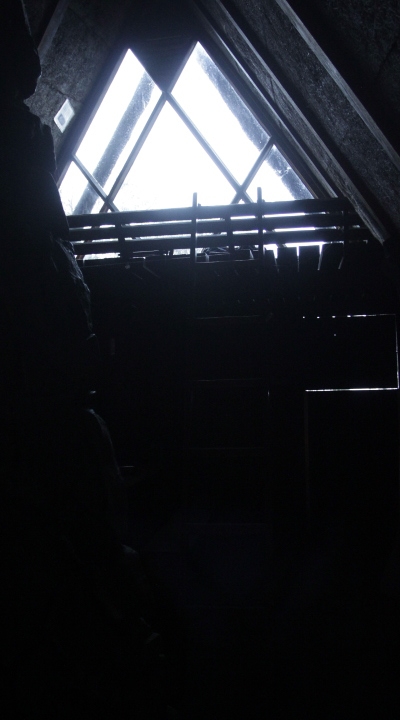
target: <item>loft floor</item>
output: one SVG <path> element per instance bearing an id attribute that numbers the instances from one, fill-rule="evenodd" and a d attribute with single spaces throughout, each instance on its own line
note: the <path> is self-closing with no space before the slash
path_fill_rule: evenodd
<path id="1" fill-rule="evenodd" d="M 366 508 L 353 509 L 352 524 L 348 524 L 345 504 L 331 503 L 330 512 L 322 504 L 310 523 L 296 500 L 291 504 L 284 492 L 266 492 L 260 479 L 266 469 L 251 454 L 231 464 L 228 457 L 203 459 L 183 467 L 166 463 L 145 473 L 140 481 L 127 488 L 128 512 L 126 539 L 139 550 L 158 599 L 160 624 L 175 665 L 178 682 L 173 703 L 182 718 L 197 720 L 231 718 L 296 718 L 303 716 L 319 718 L 356 717 L 362 707 L 366 711 L 380 702 L 380 683 L 388 685 L 388 713 L 399 699 L 390 683 L 392 664 L 386 662 L 387 632 L 395 627 L 394 617 L 380 591 L 380 582 L 392 542 L 373 531 L 368 535 L 362 519 Z M 183 497 L 167 491 L 166 486 L 183 471 L 186 490 Z M 248 485 L 248 468 L 253 478 L 253 493 Z M 385 606 L 385 627 L 382 623 L 382 611 Z"/>

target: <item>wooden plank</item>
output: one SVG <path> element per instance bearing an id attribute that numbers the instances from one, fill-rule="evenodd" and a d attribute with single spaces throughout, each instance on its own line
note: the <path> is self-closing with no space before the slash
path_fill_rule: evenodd
<path id="1" fill-rule="evenodd" d="M 350 229 L 361 225 L 359 217 L 355 214 L 348 218 L 345 225 L 343 215 L 337 213 L 333 214 L 316 214 L 296 216 L 284 216 L 238 219 L 231 219 L 229 226 L 226 219 L 196 222 L 196 237 L 202 237 L 205 243 L 219 238 L 214 236 L 229 233 L 255 233 L 253 244 L 257 244 L 256 240 L 261 230 L 271 232 L 275 230 L 294 230 L 324 228 L 343 228 Z M 178 223 L 162 223 L 138 225 L 123 225 L 116 223 L 108 227 L 86 227 L 70 229 L 70 239 L 75 241 L 83 238 L 90 240 L 110 239 L 122 234 L 124 237 L 143 238 L 187 235 L 192 233 L 192 221 Z M 364 236 L 369 238 L 370 232 L 362 226 Z"/>
<path id="2" fill-rule="evenodd" d="M 284 232 L 277 234 L 272 232 L 265 234 L 264 245 L 277 244 L 281 246 L 287 243 L 318 242 L 326 242 L 330 243 L 343 242 L 343 235 L 342 230 L 326 229 L 307 230 Z M 145 239 L 141 238 L 125 240 L 124 246 L 127 252 L 135 252 L 158 251 L 167 252 L 172 249 L 189 249 L 191 245 L 191 235 L 185 236 L 172 236 Z M 119 242 L 117 238 L 106 241 L 91 241 L 90 237 L 82 236 L 80 240 L 85 239 L 83 243 L 73 239 L 74 250 L 77 255 L 119 252 Z M 196 248 L 215 246 L 229 246 L 229 236 L 225 234 L 213 238 L 198 236 L 196 240 Z M 254 237 L 254 245 L 259 244 L 257 235 L 236 234 L 234 240 L 234 246 L 249 245 Z M 347 237 L 352 241 L 364 240 L 366 231 L 362 227 L 348 230 Z"/>
<path id="3" fill-rule="evenodd" d="M 375 237 L 382 243 L 387 239 L 389 232 L 384 221 L 378 215 L 371 202 L 366 198 L 357 174 L 349 168 L 345 170 L 331 137 L 321 126 L 312 112 L 304 106 L 298 93 L 294 96 L 293 91 L 287 88 L 287 83 L 269 50 L 258 41 L 253 35 L 250 39 L 242 26 L 245 17 L 229 4 L 229 11 L 226 5 L 226 0 L 212 0 L 217 6 L 227 24 L 237 33 L 259 67 L 264 69 L 286 98 L 302 121 L 316 138 L 350 191 L 353 198 L 357 198 L 357 202 L 365 220 Z M 260 85 L 249 67 L 242 60 L 241 64 L 260 90 Z M 199 7 L 198 11 L 199 17 L 205 17 L 204 10 Z M 225 27 L 224 32 L 224 41 L 230 46 Z M 221 27 L 219 22 L 216 29 L 221 33 Z M 281 116 L 278 110 L 281 121 L 285 124 L 285 118 Z M 262 86 L 262 93 L 265 98 L 265 86 Z M 206 1 L 205 6 L 206 12 L 210 3 Z M 234 49 L 230 48 L 231 52 L 236 55 Z M 193 6 L 198 4 L 192 1 Z"/>
<path id="4" fill-rule="evenodd" d="M 105 213 L 78 215 L 71 215 L 67 217 L 70 228 L 94 226 L 137 223 L 137 224 L 191 220 L 193 215 L 192 206 L 181 208 L 172 208 L 152 210 L 138 210 L 113 213 Z M 299 213 L 317 213 L 349 211 L 354 211 L 348 200 L 344 198 L 335 198 L 319 200 L 312 199 L 270 202 L 263 201 L 262 207 L 263 215 L 287 215 Z M 205 206 L 199 205 L 197 209 L 197 219 L 208 219 L 223 218 L 228 216 L 233 217 L 259 216 L 259 208 L 257 203 L 214 206 Z"/>

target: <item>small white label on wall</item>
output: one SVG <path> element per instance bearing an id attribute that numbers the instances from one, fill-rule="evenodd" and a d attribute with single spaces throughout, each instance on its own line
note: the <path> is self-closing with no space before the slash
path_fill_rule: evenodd
<path id="1" fill-rule="evenodd" d="M 64 132 L 75 113 L 73 109 L 69 100 L 67 99 L 64 103 L 61 108 L 54 117 L 54 121 L 61 132 Z"/>

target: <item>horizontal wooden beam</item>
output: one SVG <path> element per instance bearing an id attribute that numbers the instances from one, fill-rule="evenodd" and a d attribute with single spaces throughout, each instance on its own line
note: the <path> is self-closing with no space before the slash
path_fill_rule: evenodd
<path id="1" fill-rule="evenodd" d="M 326 242 L 343 242 L 345 239 L 350 242 L 355 242 L 365 240 L 368 233 L 367 229 L 359 228 L 350 229 L 344 234 L 342 230 L 324 229 L 276 232 L 268 232 L 263 235 L 263 245 L 274 244 L 279 246 L 287 243 Z M 156 252 L 166 253 L 174 249 L 189 249 L 191 245 L 191 235 L 185 236 L 167 236 L 160 238 L 140 238 L 133 239 L 128 237 L 123 240 L 124 257 L 140 252 Z M 84 238 L 73 243 L 75 255 L 119 253 L 121 249 L 121 238 L 98 241 Z M 213 236 L 196 236 L 196 248 L 213 247 L 224 247 L 229 245 L 228 234 Z M 234 246 L 259 246 L 260 240 L 259 235 L 243 234 L 234 235 Z"/>
<path id="2" fill-rule="evenodd" d="M 273 202 L 262 201 L 261 207 L 256 203 L 204 206 L 200 205 L 196 207 L 196 218 L 200 220 L 205 219 L 244 217 L 258 217 L 260 213 L 264 216 L 287 215 L 293 214 L 308 213 L 355 212 L 347 199 L 343 198 L 333 198 L 320 200 L 311 199 Z M 138 210 L 119 212 L 78 215 L 71 215 L 67 217 L 69 228 L 111 226 L 119 226 L 127 224 L 141 224 L 193 220 L 193 207 L 148 210 Z"/>
<path id="3" fill-rule="evenodd" d="M 360 220 L 355 213 L 343 215 L 339 213 L 327 214 L 315 214 L 252 218 L 235 219 L 230 225 L 229 232 L 233 234 L 234 239 L 236 233 L 243 233 L 254 234 L 254 244 L 257 239 L 256 234 L 260 229 L 271 232 L 292 229 L 297 232 L 303 228 L 347 228 L 360 226 Z M 80 239 L 91 240 L 104 240 L 122 236 L 134 238 L 178 237 L 191 234 L 191 222 L 187 221 L 178 223 L 164 223 L 102 227 L 82 228 L 77 228 L 70 230 L 70 240 L 75 241 Z M 216 220 L 203 220 L 197 223 L 196 233 L 197 237 L 203 237 L 205 242 L 210 239 L 210 235 L 216 236 L 228 233 L 227 222 L 224 218 Z M 365 236 L 367 231 L 363 230 Z"/>

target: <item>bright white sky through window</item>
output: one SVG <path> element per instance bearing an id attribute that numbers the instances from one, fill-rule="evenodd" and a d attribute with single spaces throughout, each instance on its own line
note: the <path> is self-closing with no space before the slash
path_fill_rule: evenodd
<path id="1" fill-rule="evenodd" d="M 129 49 L 119 67 L 75 155 L 76 159 L 99 184 L 118 210 L 126 210 L 191 206 L 194 191 L 198 193 L 199 203 L 206 205 L 231 203 L 236 194 L 236 189 L 223 174 L 178 115 L 167 97 L 159 115 L 152 126 L 147 123 L 162 93 Z M 235 180 L 241 185 L 267 142 L 269 137 L 200 45 L 196 45 L 171 94 L 215 153 L 223 162 Z M 296 197 L 312 197 L 275 146 L 246 190 L 252 202 L 256 200 L 256 188 L 261 186 L 264 200 L 290 200 Z M 73 159 L 60 187 L 61 197 L 66 213 L 82 212 L 82 198 L 90 192 L 92 199 L 88 212 L 98 212 L 103 206 L 103 200 L 88 187 L 88 181 Z M 127 134 L 120 144 L 118 154 L 112 157 L 106 173 L 100 169 L 121 126 L 121 122 L 139 93 L 138 109 Z M 149 130 L 142 147 L 119 187 L 113 188 L 114 183 L 129 157 L 141 133 L 147 126 Z M 299 189 L 297 193 L 291 192 L 294 178 Z M 287 174 L 286 183 L 282 178 Z"/>
<path id="2" fill-rule="evenodd" d="M 93 173 L 105 150 L 109 144 L 128 105 L 133 93 L 138 85 L 144 71 L 141 65 L 129 50 L 125 56 L 91 124 L 89 129 L 80 145 L 76 154 L 88 170 Z"/>
<path id="3" fill-rule="evenodd" d="M 221 204 L 230 204 L 233 192 L 231 186 L 170 105 L 166 104 L 115 200 L 118 210 L 129 210 L 139 208 L 148 209 L 168 207 L 182 207 L 190 205 L 195 187 L 204 205 Z M 135 198 L 135 208 L 132 207 L 132 198 Z"/>
<path id="4" fill-rule="evenodd" d="M 201 46 L 197 45 L 179 78 L 172 92 L 173 95 L 237 180 L 242 183 L 269 137 L 257 122 L 258 136 L 257 145 L 248 137 L 238 119 L 234 114 L 224 99 L 219 89 L 212 81 L 205 70 L 210 60 Z M 244 115 L 248 124 L 256 122 L 244 104 L 235 93 L 239 111 Z M 213 67 L 216 80 L 223 77 L 214 65 Z"/>

